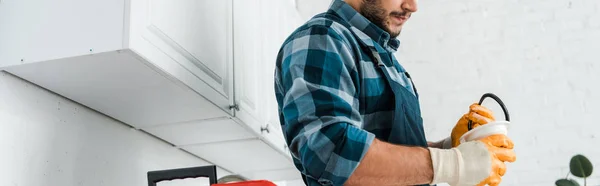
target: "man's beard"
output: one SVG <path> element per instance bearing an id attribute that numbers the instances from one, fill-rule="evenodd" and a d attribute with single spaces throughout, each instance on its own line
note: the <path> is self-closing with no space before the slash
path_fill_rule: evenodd
<path id="1" fill-rule="evenodd" d="M 391 38 L 393 38 L 397 37 L 400 33 L 400 31 L 396 32 L 393 32 L 390 30 L 386 21 L 387 16 L 386 12 L 384 8 L 380 7 L 380 0 L 364 0 L 362 5 L 360 9 L 360 13 L 374 24 L 380 28 L 384 30 L 389 33 Z"/>

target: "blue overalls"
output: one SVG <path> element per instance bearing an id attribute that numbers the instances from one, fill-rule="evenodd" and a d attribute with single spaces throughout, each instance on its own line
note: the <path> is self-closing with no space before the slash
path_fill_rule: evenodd
<path id="1" fill-rule="evenodd" d="M 393 63 L 392 56 L 394 54 L 389 53 L 381 54 L 374 48 L 370 46 L 372 54 L 373 60 L 385 76 L 388 83 L 394 94 L 395 106 L 394 117 L 392 130 L 387 140 L 391 143 L 412 146 L 416 146 L 427 147 L 427 143 L 424 132 L 417 91 L 408 72 L 405 72 L 403 67 L 397 63 Z M 407 90 L 404 86 L 395 81 L 391 74 L 390 70 L 394 70 L 398 73 L 406 75 L 411 82 L 415 94 L 413 94 Z M 396 68 L 386 68 L 386 64 L 382 60 L 382 55 L 389 58 L 388 65 L 394 65 Z"/>

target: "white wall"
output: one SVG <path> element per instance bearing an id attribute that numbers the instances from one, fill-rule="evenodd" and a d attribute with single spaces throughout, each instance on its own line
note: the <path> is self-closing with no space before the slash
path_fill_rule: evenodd
<path id="1" fill-rule="evenodd" d="M 307 20 L 311 18 L 315 15 L 323 12 L 327 10 L 332 1 L 333 0 L 294 0 L 296 8 L 302 18 Z"/>
<path id="2" fill-rule="evenodd" d="M 459 117 L 466 112 L 470 104 L 476 102 L 484 92 L 493 92 L 500 96 L 506 103 L 510 113 L 513 126 L 509 134 L 516 144 L 517 162 L 510 164 L 502 185 L 554 185 L 554 181 L 567 175 L 570 157 L 579 153 L 585 154 L 600 169 L 600 127 L 597 117 L 600 112 L 600 37 L 600 0 L 549 1 L 545 0 L 442 0 L 438 1 L 419 1 L 420 9 L 408 22 L 401 36 L 402 46 L 397 56 L 402 64 L 411 72 L 420 94 L 427 136 L 433 141 L 447 136 Z M 600 170 L 596 169 L 587 185 L 600 185 Z M 492 100 L 483 104 L 494 108 L 497 117 L 504 117 Z"/>
<path id="3" fill-rule="evenodd" d="M 140 132 L 87 108 L 4 72 L 0 72 L 0 147 L 4 150 L 0 151 L 0 179 L 3 185 L 35 186 L 46 185 L 75 186 L 83 185 L 88 186 L 104 185 L 117 186 L 143 186 L 147 185 L 146 171 L 198 166 L 209 165 L 209 163 L 188 154 L 144 133 Z M 158 184 L 165 186 L 206 185 L 207 179 L 189 180 Z M 230 173 L 219 169 L 218 176 L 224 176 Z"/>

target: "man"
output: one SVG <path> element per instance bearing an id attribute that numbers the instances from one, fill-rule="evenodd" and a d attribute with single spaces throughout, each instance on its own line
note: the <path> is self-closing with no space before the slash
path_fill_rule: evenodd
<path id="1" fill-rule="evenodd" d="M 476 127 L 494 120 L 492 112 L 476 104 L 471 105 L 469 112 L 460 119 L 452 131 L 451 136 L 440 142 L 427 142 L 424 134 L 417 91 L 405 69 L 398 63 L 393 54 L 401 44 L 396 38 L 400 33 L 403 25 L 417 9 L 416 0 L 334 0 L 327 12 L 316 16 L 300 27 L 284 42 L 279 53 L 275 73 L 275 86 L 282 127 L 296 166 L 300 170 L 307 185 L 361 185 L 374 186 L 397 185 L 424 185 L 442 183 L 454 185 L 498 185 L 506 170 L 504 162 L 516 161 L 512 141 L 503 135 L 496 135 L 477 141 L 460 144 L 458 140 L 467 130 L 467 122 L 472 121 Z"/>

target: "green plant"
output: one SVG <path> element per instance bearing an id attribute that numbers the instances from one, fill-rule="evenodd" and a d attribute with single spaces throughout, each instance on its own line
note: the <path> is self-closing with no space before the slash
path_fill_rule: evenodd
<path id="1" fill-rule="evenodd" d="M 570 166 L 569 164 L 570 171 L 564 179 L 560 179 L 555 182 L 556 186 L 580 186 L 579 183 L 572 179 L 568 178 L 569 174 L 571 174 L 577 177 L 582 178 L 584 179 L 584 186 L 587 186 L 587 180 L 586 178 L 590 176 L 591 175 L 593 170 L 593 166 L 591 163 L 585 156 L 579 154 L 574 156 L 573 156 L 570 161 Z"/>

